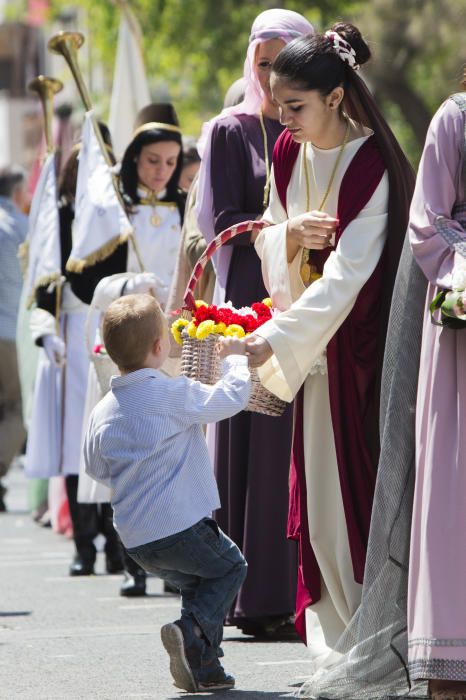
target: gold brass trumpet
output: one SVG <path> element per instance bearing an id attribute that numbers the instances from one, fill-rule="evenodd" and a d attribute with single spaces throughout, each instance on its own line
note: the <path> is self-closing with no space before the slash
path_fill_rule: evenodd
<path id="1" fill-rule="evenodd" d="M 84 36 L 78 32 L 60 32 L 48 41 L 48 47 L 51 52 L 63 56 L 69 67 L 76 83 L 78 90 L 86 111 L 92 111 L 92 103 L 89 93 L 78 64 L 77 53 L 83 44 L 85 40 Z M 107 164 L 112 168 L 113 162 L 109 154 L 101 133 L 95 119 L 93 119 L 94 130 L 102 152 Z"/>
<path id="2" fill-rule="evenodd" d="M 48 154 L 53 151 L 52 127 L 53 111 L 53 96 L 63 89 L 63 83 L 55 78 L 40 75 L 29 82 L 28 89 L 37 93 L 41 101 L 44 118 L 44 129 Z"/>

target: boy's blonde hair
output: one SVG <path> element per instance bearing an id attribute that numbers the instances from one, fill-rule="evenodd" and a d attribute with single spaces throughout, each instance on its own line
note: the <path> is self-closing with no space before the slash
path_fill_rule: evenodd
<path id="1" fill-rule="evenodd" d="M 123 296 L 111 303 L 104 315 L 103 322 L 103 340 L 108 354 L 121 371 L 128 372 L 135 371 L 144 367 L 144 362 L 154 343 L 162 338 L 166 324 L 165 318 L 162 310 L 155 298 L 148 294 L 133 294 L 131 295 Z"/>

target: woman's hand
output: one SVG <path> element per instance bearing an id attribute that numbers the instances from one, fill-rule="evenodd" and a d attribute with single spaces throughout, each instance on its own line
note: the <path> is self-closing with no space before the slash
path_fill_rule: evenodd
<path id="1" fill-rule="evenodd" d="M 288 262 L 292 261 L 300 248 L 304 248 L 312 250 L 322 250 L 334 244 L 335 234 L 336 228 L 338 224 L 338 220 L 323 212 L 315 210 L 301 215 L 300 215 L 289 220 L 287 226 L 287 248 Z"/>
<path id="2" fill-rule="evenodd" d="M 273 354 L 272 348 L 266 340 L 259 336 L 253 334 L 246 337 L 245 341 L 246 349 L 246 355 L 248 356 L 249 366 L 253 368 L 261 367 Z"/>

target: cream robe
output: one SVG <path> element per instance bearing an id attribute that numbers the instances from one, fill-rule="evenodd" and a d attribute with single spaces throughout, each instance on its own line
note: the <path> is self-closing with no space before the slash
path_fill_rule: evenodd
<path id="1" fill-rule="evenodd" d="M 285 312 L 261 327 L 257 333 L 269 342 L 274 352 L 273 357 L 259 371 L 264 385 L 283 399 L 291 401 L 304 382 L 304 448 L 310 540 L 321 571 L 322 598 L 311 607 L 311 613 L 317 613 L 327 646 L 333 647 L 359 605 L 362 586 L 354 581 L 353 570 L 339 479 L 331 417 L 325 354 L 326 346 L 351 310 L 360 291 L 373 272 L 380 258 L 386 238 L 388 198 L 388 177 L 386 172 L 368 204 L 345 230 L 336 248 L 331 253 L 324 267 L 322 278 L 306 289 L 299 274 L 302 250 L 289 265 L 286 254 L 286 235 L 287 219 L 306 212 L 306 183 L 303 164 L 304 149 L 302 145 L 287 190 L 287 214 L 282 206 L 273 180 L 269 207 L 263 218 L 275 225 L 264 229 L 256 240 L 256 249 L 262 261 L 262 270 L 265 283 L 276 307 Z M 326 150 L 318 149 L 309 143 L 307 147 L 311 210 L 318 208 L 326 189 L 340 148 Z M 367 135 L 352 141 L 345 148 L 325 209 L 329 215 L 336 216 L 339 191 L 342 179 L 354 155 L 371 133 L 367 129 Z M 312 614 L 307 616 L 308 644 L 312 647 L 314 622 Z"/>
<path id="2" fill-rule="evenodd" d="M 179 210 L 175 203 L 157 202 L 156 206 L 144 205 L 139 205 L 130 218 L 135 231 L 136 239 L 143 263 L 146 271 L 155 273 L 165 286 L 165 290 L 159 293 L 159 300 L 164 308 L 168 300 L 168 295 L 173 279 L 181 238 L 181 226 Z M 139 264 L 135 255 L 133 246 L 129 244 L 128 249 L 127 272 L 140 272 Z M 152 216 L 158 217 L 159 222 L 156 227 L 151 221 Z"/>

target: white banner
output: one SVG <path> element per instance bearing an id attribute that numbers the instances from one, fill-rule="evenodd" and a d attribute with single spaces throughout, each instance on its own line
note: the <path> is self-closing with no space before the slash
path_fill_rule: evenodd
<path id="1" fill-rule="evenodd" d="M 121 158 L 132 136 L 136 116 L 139 110 L 151 102 L 146 76 L 141 45 L 141 32 L 136 19 L 126 6 L 122 11 L 120 24 L 110 109 L 109 124 L 115 154 Z"/>
<path id="2" fill-rule="evenodd" d="M 92 112 L 87 112 L 83 127 L 81 148 L 79 156 L 72 252 L 67 264 L 67 269 L 78 273 L 85 267 L 108 257 L 118 246 L 129 238 L 132 233 L 132 228 L 126 213 L 116 192 L 110 167 L 105 160 L 94 129 Z"/>
<path id="3" fill-rule="evenodd" d="M 26 279 L 26 297 L 29 304 L 32 302 L 35 289 L 39 286 L 47 285 L 61 278 L 61 253 L 58 210 L 57 201 L 57 189 L 54 153 L 48 155 L 43 165 L 39 179 L 33 196 L 29 218 L 29 229 L 27 241 L 28 246 L 28 263 Z"/>

